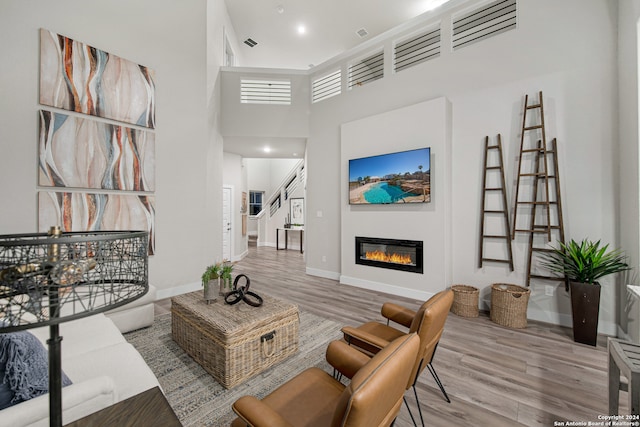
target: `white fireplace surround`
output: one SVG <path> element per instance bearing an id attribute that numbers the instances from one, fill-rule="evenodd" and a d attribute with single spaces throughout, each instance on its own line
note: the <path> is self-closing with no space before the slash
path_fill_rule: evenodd
<path id="1" fill-rule="evenodd" d="M 451 103 L 443 97 L 343 124 L 341 128 L 341 274 L 340 283 L 423 300 L 450 285 L 452 274 L 451 243 Z M 414 149 L 431 146 L 431 202 L 418 204 L 368 205 L 348 205 L 348 163 L 350 159 Z M 424 274 L 374 268 L 356 264 L 354 255 L 355 236 L 368 236 L 423 241 Z"/>

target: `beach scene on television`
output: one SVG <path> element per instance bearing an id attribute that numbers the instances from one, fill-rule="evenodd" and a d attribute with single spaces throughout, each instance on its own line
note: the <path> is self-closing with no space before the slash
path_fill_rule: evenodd
<path id="1" fill-rule="evenodd" d="M 349 160 L 349 204 L 387 204 L 420 203 L 430 202 L 430 148 L 423 148 L 419 149 L 392 153 L 375 156 Z"/>

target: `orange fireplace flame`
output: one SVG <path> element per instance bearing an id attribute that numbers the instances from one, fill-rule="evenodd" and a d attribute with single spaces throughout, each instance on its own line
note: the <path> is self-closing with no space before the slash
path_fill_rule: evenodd
<path id="1" fill-rule="evenodd" d="M 365 259 L 370 260 L 400 264 L 412 264 L 411 256 L 393 253 L 389 254 L 383 251 L 377 250 L 375 251 L 367 251 L 365 254 Z"/>

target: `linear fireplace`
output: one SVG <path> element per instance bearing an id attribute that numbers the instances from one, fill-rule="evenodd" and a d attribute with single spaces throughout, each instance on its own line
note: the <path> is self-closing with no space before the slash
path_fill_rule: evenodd
<path id="1" fill-rule="evenodd" d="M 357 264 L 418 273 L 423 274 L 423 241 L 388 239 L 375 238 L 365 237 L 356 237 L 355 260 Z"/>

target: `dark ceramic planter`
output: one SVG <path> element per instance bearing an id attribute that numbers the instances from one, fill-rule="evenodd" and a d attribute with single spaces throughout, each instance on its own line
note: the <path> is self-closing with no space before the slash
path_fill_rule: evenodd
<path id="1" fill-rule="evenodd" d="M 599 306 L 601 287 L 598 283 L 591 284 L 576 282 L 570 282 L 574 341 L 580 343 L 596 346 L 597 340 L 598 319 L 599 313 Z"/>

